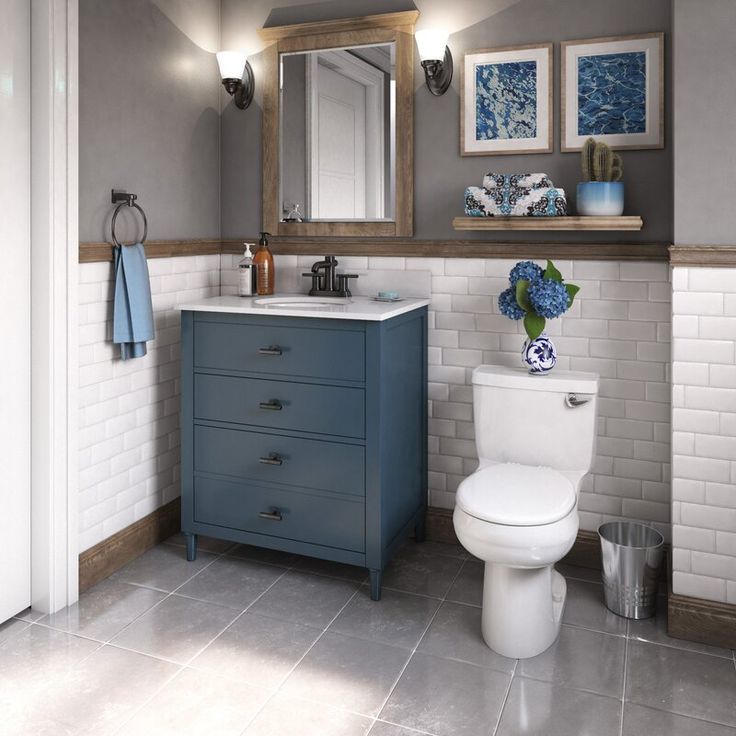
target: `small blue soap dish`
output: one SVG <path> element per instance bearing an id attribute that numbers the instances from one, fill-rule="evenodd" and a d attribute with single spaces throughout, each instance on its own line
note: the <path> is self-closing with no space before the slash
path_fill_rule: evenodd
<path id="1" fill-rule="evenodd" d="M 373 296 L 373 300 L 381 302 L 392 302 L 403 301 L 403 298 L 399 296 L 398 292 L 392 291 L 380 291 L 377 296 Z"/>

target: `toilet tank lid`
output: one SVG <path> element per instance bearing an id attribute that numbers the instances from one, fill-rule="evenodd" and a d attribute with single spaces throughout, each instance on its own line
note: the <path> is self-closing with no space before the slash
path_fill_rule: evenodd
<path id="1" fill-rule="evenodd" d="M 572 371 L 556 370 L 545 375 L 531 375 L 524 367 L 512 368 L 507 366 L 493 365 L 482 365 L 475 368 L 472 375 L 472 384 L 516 389 L 544 391 L 548 392 L 598 394 L 598 375 L 593 373 Z"/>

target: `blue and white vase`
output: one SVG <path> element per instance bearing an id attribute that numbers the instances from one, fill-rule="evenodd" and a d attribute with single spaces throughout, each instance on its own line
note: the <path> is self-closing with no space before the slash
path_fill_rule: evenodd
<path id="1" fill-rule="evenodd" d="M 557 359 L 557 355 L 555 346 L 546 333 L 542 333 L 540 336 L 533 340 L 527 339 L 524 343 L 521 354 L 524 365 L 528 367 L 530 374 L 543 375 L 550 372 L 555 366 Z"/>

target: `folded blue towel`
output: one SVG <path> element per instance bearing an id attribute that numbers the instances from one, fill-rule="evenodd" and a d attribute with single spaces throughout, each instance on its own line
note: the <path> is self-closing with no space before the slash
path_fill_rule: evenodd
<path id="1" fill-rule="evenodd" d="M 119 246 L 114 249 L 115 267 L 115 284 L 113 322 L 113 343 L 120 344 L 122 360 L 144 356 L 147 352 L 146 341 L 154 339 L 154 327 L 149 275 L 145 251 L 143 245 L 139 243 L 134 245 Z"/>

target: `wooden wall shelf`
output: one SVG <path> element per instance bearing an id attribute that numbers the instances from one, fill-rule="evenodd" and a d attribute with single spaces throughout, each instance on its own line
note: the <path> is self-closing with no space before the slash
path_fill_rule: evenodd
<path id="1" fill-rule="evenodd" d="M 466 231 L 595 231 L 640 231 L 643 226 L 642 218 L 638 216 L 597 217 L 593 216 L 527 217 L 520 216 L 508 217 L 469 217 L 465 216 L 453 218 L 453 226 L 455 230 Z"/>

